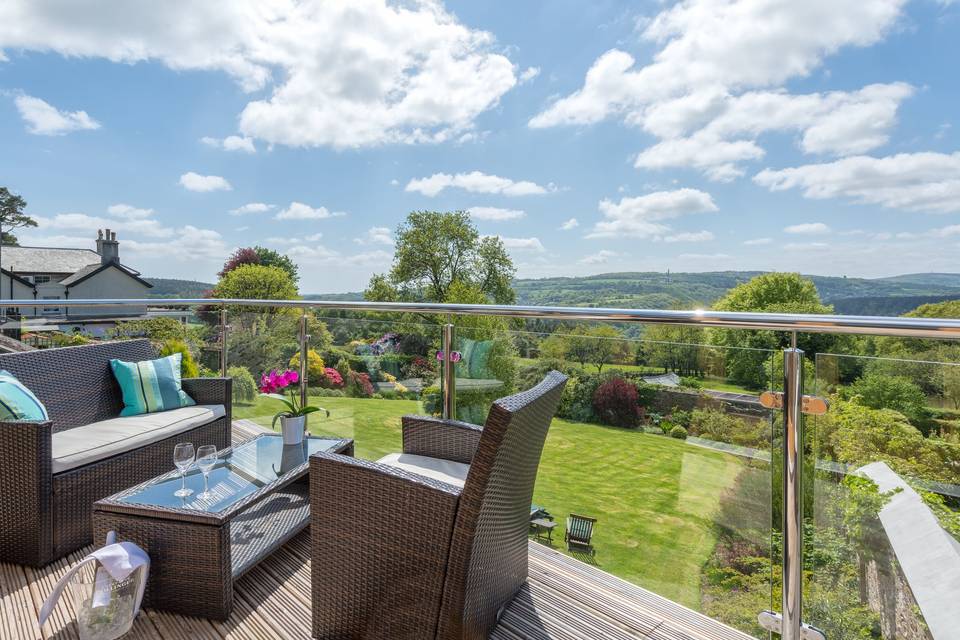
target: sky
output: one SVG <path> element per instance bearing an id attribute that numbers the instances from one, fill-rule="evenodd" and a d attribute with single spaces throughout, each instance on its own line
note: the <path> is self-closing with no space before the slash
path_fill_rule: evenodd
<path id="1" fill-rule="evenodd" d="M 960 272 L 960 2 L 934 0 L 749 0 L 492 2 L 263 0 L 133 3 L 122 0 L 3 0 L 0 17 L 0 185 L 24 196 L 39 227 L 17 232 L 23 245 L 93 247 L 98 227 L 117 231 L 122 261 L 148 276 L 212 280 L 227 255 L 238 247 L 260 244 L 288 254 L 300 265 L 302 292 L 361 291 L 372 274 L 389 271 L 394 231 L 410 210 L 468 210 L 481 234 L 501 236 L 522 277 L 574 276 L 619 271 L 789 270 L 812 274 L 875 277 L 926 271 Z"/>

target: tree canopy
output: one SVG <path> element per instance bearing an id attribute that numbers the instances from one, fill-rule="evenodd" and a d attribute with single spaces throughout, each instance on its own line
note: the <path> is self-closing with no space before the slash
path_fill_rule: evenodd
<path id="1" fill-rule="evenodd" d="M 239 248 L 228 258 L 218 276 L 222 278 L 237 267 L 244 265 L 257 265 L 282 268 L 288 274 L 295 286 L 299 281 L 299 272 L 298 267 L 289 256 L 280 253 L 272 249 L 259 246 Z"/>
<path id="2" fill-rule="evenodd" d="M 374 275 L 364 293 L 366 300 L 387 301 L 409 300 L 413 301 L 452 302 L 452 293 L 463 299 L 466 290 L 472 292 L 465 297 L 473 298 L 478 291 L 485 301 L 506 304 L 514 302 L 515 296 L 511 284 L 516 269 L 500 238 L 491 236 L 481 237 L 466 211 L 443 212 L 429 211 L 413 211 L 397 229 L 394 260 L 389 274 Z"/>
<path id="3" fill-rule="evenodd" d="M 36 227 L 37 223 L 33 218 L 24 213 L 27 203 L 22 196 L 12 193 L 5 187 L 0 187 L 0 234 L 0 244 L 17 244 L 17 238 L 11 231 L 18 228 Z"/>
<path id="4" fill-rule="evenodd" d="M 220 280 L 212 292 L 214 298 L 239 298 L 263 300 L 287 300 L 299 298 L 296 286 L 289 273 L 281 267 L 275 266 L 265 266 L 257 264 L 243 264 L 227 272 Z"/>

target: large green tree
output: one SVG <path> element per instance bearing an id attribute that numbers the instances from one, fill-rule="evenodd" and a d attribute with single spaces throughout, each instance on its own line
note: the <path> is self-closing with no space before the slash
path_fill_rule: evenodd
<path id="1" fill-rule="evenodd" d="M 767 273 L 758 276 L 729 290 L 726 295 L 712 306 L 719 311 L 810 314 L 831 313 L 832 307 L 822 303 L 814 283 L 796 273 Z M 790 345 L 790 335 L 784 332 L 740 330 L 736 329 L 714 329 L 709 332 L 710 342 L 721 348 L 728 378 L 737 383 L 755 389 L 765 388 L 771 384 L 771 374 L 768 362 L 772 351 L 778 351 Z M 798 334 L 798 345 L 810 357 L 829 350 L 836 342 L 832 336 L 813 334 Z"/>
<path id="2" fill-rule="evenodd" d="M 2 264 L 2 248 L 3 244 L 17 245 L 17 239 L 12 231 L 19 228 L 36 227 L 38 223 L 23 211 L 28 204 L 22 196 L 12 193 L 5 187 L 0 187 L 0 264 Z"/>
<path id="3" fill-rule="evenodd" d="M 413 211 L 397 229 L 394 259 L 389 274 L 374 275 L 364 295 L 367 300 L 384 301 L 408 300 L 412 301 L 455 302 L 451 297 L 474 298 L 477 291 L 486 302 L 509 304 L 516 300 L 511 284 L 516 269 L 500 238 L 490 236 L 482 237 L 465 211 L 446 212 L 426 211 Z"/>
<path id="4" fill-rule="evenodd" d="M 299 270 L 297 264 L 288 256 L 271 249 L 259 246 L 240 248 L 229 256 L 218 276 L 222 278 L 238 267 L 244 265 L 257 265 L 278 267 L 286 271 L 295 285 L 299 282 Z"/>

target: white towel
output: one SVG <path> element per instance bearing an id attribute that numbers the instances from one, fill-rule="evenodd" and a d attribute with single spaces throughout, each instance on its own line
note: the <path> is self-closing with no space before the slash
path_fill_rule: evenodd
<path id="1" fill-rule="evenodd" d="M 110 596 L 108 580 L 101 581 L 101 572 L 106 572 L 113 580 L 122 581 L 139 568 L 144 567 L 144 575 L 136 598 L 134 615 L 138 614 L 149 571 L 150 560 L 148 555 L 137 545 L 127 542 L 109 544 L 94 551 L 69 570 L 57 583 L 41 608 L 38 622 L 42 626 L 52 612 L 64 589 L 74 575 L 86 564 L 92 562 L 99 562 L 101 566 L 96 570 L 93 606 L 103 606 L 108 604 Z"/>

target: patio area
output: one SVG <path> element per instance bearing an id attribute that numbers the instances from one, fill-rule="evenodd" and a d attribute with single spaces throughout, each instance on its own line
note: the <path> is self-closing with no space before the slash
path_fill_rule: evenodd
<path id="1" fill-rule="evenodd" d="M 530 545 L 530 582 L 508 608 L 491 637 L 504 640 L 584 640 L 593 638 L 683 640 L 750 640 L 748 636 L 657 595 L 532 541 Z M 129 637 L 156 640 L 180 640 L 234 638 L 308 638 L 310 625 L 310 565 L 309 532 L 303 532 L 237 582 L 234 614 L 223 623 L 149 610 L 139 617 Z M 62 602 L 42 630 L 35 621 L 42 601 L 63 572 L 87 553 L 81 550 L 40 570 L 0 562 L 0 640 L 72 639 L 77 637 L 66 598 Z M 234 441 L 240 441 L 256 435 L 262 427 L 242 420 L 233 422 Z"/>

